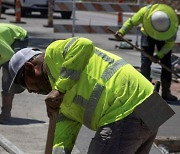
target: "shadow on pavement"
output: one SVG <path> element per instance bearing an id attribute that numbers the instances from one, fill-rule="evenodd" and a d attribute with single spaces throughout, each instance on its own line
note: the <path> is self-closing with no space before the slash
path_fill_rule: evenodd
<path id="1" fill-rule="evenodd" d="M 22 125 L 37 124 L 42 124 L 47 122 L 33 119 L 22 118 L 12 117 L 10 122 L 5 123 L 2 125 Z"/>
<path id="2" fill-rule="evenodd" d="M 180 100 L 176 100 L 178 101 L 168 101 L 168 104 L 173 105 L 180 106 Z"/>

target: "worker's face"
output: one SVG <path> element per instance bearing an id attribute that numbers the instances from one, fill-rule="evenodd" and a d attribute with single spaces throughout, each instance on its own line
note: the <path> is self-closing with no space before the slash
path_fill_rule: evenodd
<path id="1" fill-rule="evenodd" d="M 32 93 L 32 92 L 34 93 L 46 95 L 47 94 L 51 91 L 51 87 L 50 84 L 47 84 L 47 81 L 45 81 L 44 77 L 41 72 L 41 68 L 38 68 L 34 67 L 32 63 L 27 62 L 25 65 L 24 70 L 24 81 L 26 88 L 28 91 L 28 92 Z"/>

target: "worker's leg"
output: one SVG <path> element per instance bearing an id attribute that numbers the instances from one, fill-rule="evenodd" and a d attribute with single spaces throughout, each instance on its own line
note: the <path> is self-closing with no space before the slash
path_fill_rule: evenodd
<path id="1" fill-rule="evenodd" d="M 122 120 L 119 121 L 99 128 L 91 142 L 89 147 L 88 154 L 134 154 L 140 149 L 138 148 L 142 148 L 145 153 L 144 154 L 149 152 L 157 132 L 158 131 L 150 131 L 145 125 L 135 114 L 132 114 Z M 146 141 L 146 145 L 144 148 L 142 146 Z"/>
<path id="2" fill-rule="evenodd" d="M 0 117 L 0 123 L 5 123 L 9 121 L 11 117 L 12 102 L 13 100 L 14 94 L 11 94 L 8 92 L 10 84 L 12 79 L 8 70 L 8 63 L 5 63 L 2 67 L 2 94 L 1 92 L 2 98 L 2 108 L 1 106 L 2 111 Z"/>
<path id="3" fill-rule="evenodd" d="M 150 82 L 151 80 L 151 65 L 152 63 L 150 59 L 141 53 L 141 66 L 140 71 Z M 152 56 L 154 52 L 155 43 L 154 40 L 149 37 L 146 36 L 142 34 L 141 39 L 141 47 L 147 54 Z"/>
<path id="4" fill-rule="evenodd" d="M 152 146 L 154 140 L 157 134 L 156 130 L 155 132 L 153 132 L 150 138 L 149 137 L 146 141 L 145 140 L 143 144 L 142 142 L 142 144 L 138 149 L 135 154 L 148 154 L 149 153 Z"/>
<path id="5" fill-rule="evenodd" d="M 170 88 L 172 79 L 172 73 L 163 68 L 162 67 L 161 76 L 161 81 L 162 91 L 162 95 L 163 99 L 165 99 L 167 101 L 176 101 L 177 99 L 177 97 L 171 94 Z M 160 61 L 162 64 L 171 69 L 172 65 L 171 60 L 171 56 L 172 52 L 170 50 Z M 157 46 L 158 50 L 160 50 L 164 44 L 166 42 L 162 41 L 157 41 Z"/>
<path id="6" fill-rule="evenodd" d="M 172 73 L 171 73 L 165 69 L 163 67 L 162 69 L 161 78 L 162 92 L 162 96 L 165 100 L 170 101 L 176 101 L 177 99 L 177 97 L 171 94 L 170 88 L 172 79 Z M 169 52 L 161 61 L 161 63 L 165 65 L 166 67 L 171 68 L 171 52 Z"/>

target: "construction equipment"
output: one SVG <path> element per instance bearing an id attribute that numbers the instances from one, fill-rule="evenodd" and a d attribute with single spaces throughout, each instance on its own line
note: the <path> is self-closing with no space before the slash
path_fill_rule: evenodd
<path id="1" fill-rule="evenodd" d="M 119 37 L 120 38 L 125 41 L 134 48 L 141 52 L 142 53 L 149 58 L 152 59 L 152 56 L 148 54 L 143 50 L 140 48 L 136 46 L 126 39 L 120 35 L 118 35 Z M 158 64 L 165 69 L 171 73 L 172 73 L 178 78 L 180 78 L 180 77 L 179 73 L 178 75 L 177 72 L 169 68 L 160 62 L 158 60 L 157 64 Z M 107 30 L 108 30 L 114 34 L 116 33 L 111 29 L 108 27 L 107 26 Z"/>

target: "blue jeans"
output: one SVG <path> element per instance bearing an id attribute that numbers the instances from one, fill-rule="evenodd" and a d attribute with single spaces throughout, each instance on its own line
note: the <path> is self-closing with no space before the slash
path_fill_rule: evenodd
<path id="1" fill-rule="evenodd" d="M 9 61 L 5 63 L 1 66 L 2 68 L 2 92 L 4 95 L 8 95 L 9 94 L 8 89 L 9 91 L 10 84 L 12 80 L 12 78 L 9 72 L 9 68 L 8 70 L 9 65 Z M 29 40 L 27 36 L 26 38 L 20 40 L 16 40 L 11 46 L 14 52 L 16 52 L 21 49 L 27 47 L 28 45 Z"/>
<path id="2" fill-rule="evenodd" d="M 157 130 L 149 130 L 145 124 L 143 123 L 141 119 L 137 117 L 133 112 L 132 114 L 121 120 L 104 126 L 100 128 L 99 128 L 91 142 L 89 147 L 88 154 L 148 154 L 150 150 L 157 133 Z"/>

